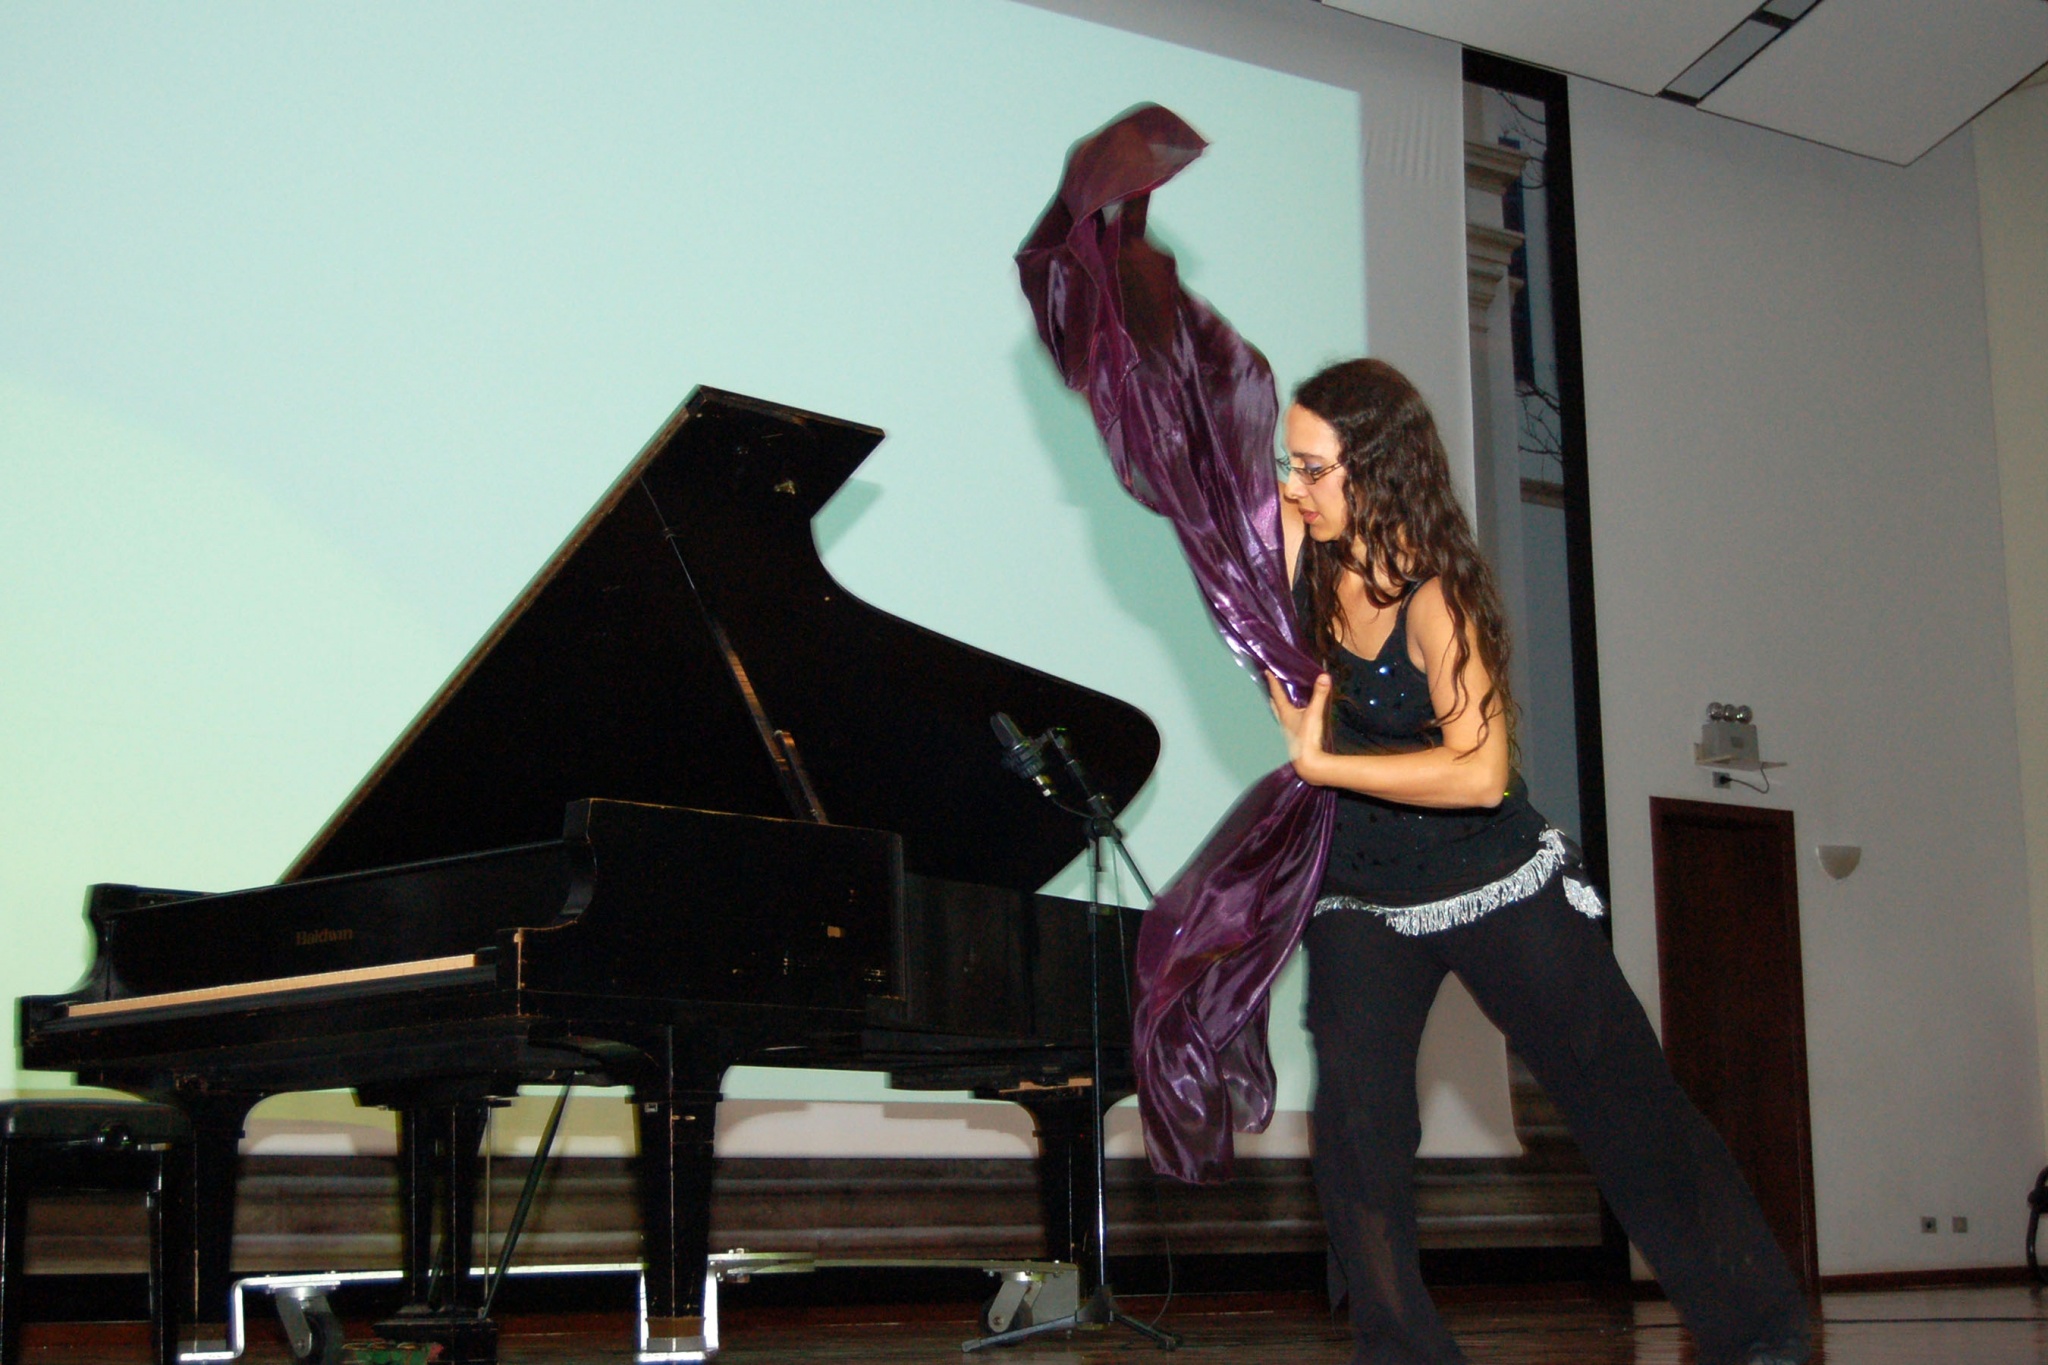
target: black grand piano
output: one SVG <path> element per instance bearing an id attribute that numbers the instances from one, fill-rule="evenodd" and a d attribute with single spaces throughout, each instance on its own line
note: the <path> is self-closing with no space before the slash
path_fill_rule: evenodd
<path id="1" fill-rule="evenodd" d="M 196 1343 L 224 1337 L 237 1143 L 249 1108 L 277 1092 L 341 1087 L 399 1114 L 408 1335 L 445 1343 L 451 1359 L 490 1360 L 496 1344 L 469 1277 L 479 1146 L 487 1105 L 529 1083 L 630 1086 L 640 1137 L 646 1304 L 640 1360 L 701 1359 L 716 1101 L 732 1064 L 879 1069 L 901 1087 L 963 1089 L 1029 1104 L 1039 1124 L 1050 1256 L 1079 1260 L 1070 1210 L 1086 1200 L 1091 1107 L 1128 1092 L 1128 1008 L 1114 1000 L 1106 1087 L 1088 1089 L 1088 907 L 1033 893 L 1085 847 L 1086 829 L 1003 769 L 988 722 L 1000 710 L 1032 726 L 1063 725 L 1118 808 L 1145 782 L 1159 753 L 1156 729 L 1132 706 L 926 631 L 855 600 L 824 571 L 811 519 L 883 437 L 880 430 L 703 388 L 673 415 L 276 885 L 218 895 L 102 884 L 87 899 L 98 955 L 78 989 L 20 1001 L 21 1063 L 181 1106 L 194 1123 L 189 1246 L 169 1247 L 172 1305 Z"/>

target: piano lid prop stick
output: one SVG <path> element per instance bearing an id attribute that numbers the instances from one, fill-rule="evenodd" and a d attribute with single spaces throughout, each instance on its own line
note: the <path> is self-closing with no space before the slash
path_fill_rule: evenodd
<path id="1" fill-rule="evenodd" d="M 702 596 L 683 550 L 679 534 L 670 525 L 657 499 L 643 478 L 638 485 L 650 503 L 711 638 L 746 707 L 756 731 L 771 762 L 785 798 L 797 818 L 820 824 L 831 823 L 797 753 L 794 737 L 772 722 L 728 633 Z"/>

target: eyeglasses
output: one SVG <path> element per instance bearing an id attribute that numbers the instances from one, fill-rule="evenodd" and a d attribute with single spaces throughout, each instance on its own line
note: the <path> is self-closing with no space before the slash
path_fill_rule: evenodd
<path id="1" fill-rule="evenodd" d="M 1328 475 L 1344 467 L 1340 461 L 1318 466 L 1296 465 L 1286 456 L 1275 456 L 1275 467 L 1280 480 L 1284 482 L 1293 477 L 1299 476 L 1305 485 L 1313 485 Z"/>

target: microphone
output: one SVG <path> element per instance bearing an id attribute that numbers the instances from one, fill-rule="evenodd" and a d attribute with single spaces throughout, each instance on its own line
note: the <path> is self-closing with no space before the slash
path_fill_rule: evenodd
<path id="1" fill-rule="evenodd" d="M 1007 713 L 997 712 L 991 718 L 991 726 L 999 743 L 1004 749 L 1003 765 L 1018 776 L 1034 784 L 1048 799 L 1055 796 L 1056 788 L 1049 774 L 1041 745 L 1027 737 Z"/>

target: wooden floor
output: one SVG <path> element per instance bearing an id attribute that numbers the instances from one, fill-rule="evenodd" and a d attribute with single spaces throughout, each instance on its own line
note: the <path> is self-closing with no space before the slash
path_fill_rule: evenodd
<path id="1" fill-rule="evenodd" d="M 1819 1360 L 1831 1365 L 2048 1365 L 2048 1308 L 2041 1291 L 2022 1286 L 1829 1295 L 1824 1301 Z M 1576 1297 L 1509 1298 L 1500 1292 L 1456 1296 L 1445 1304 L 1446 1317 L 1475 1365 L 1676 1365 L 1694 1360 L 1689 1341 L 1667 1305 Z M 896 1309 L 885 1307 L 734 1310 L 724 1322 L 723 1365 L 805 1362 L 856 1362 L 860 1365 L 963 1361 L 960 1345 L 972 1332 L 975 1306 L 923 1304 Z M 1186 1335 L 1176 1359 L 1290 1365 L 1344 1365 L 1350 1355 L 1347 1332 L 1308 1295 L 1183 1297 L 1166 1306 L 1162 1324 Z M 615 1314 L 510 1318 L 500 1354 L 506 1365 L 630 1361 L 626 1321 Z M 146 1342 L 138 1325 L 27 1324 L 23 1359 L 48 1365 L 110 1365 L 146 1359 Z M 1115 1329 L 1041 1340 L 974 1358 L 1020 1365 L 1105 1365 L 1163 1359 L 1159 1351 Z M 290 1359 L 271 1321 L 261 1315 L 246 1359 L 254 1365 L 277 1365 Z M 1127 1300 L 1125 1308 L 1147 1319 L 1161 1312 L 1160 1299 Z"/>

